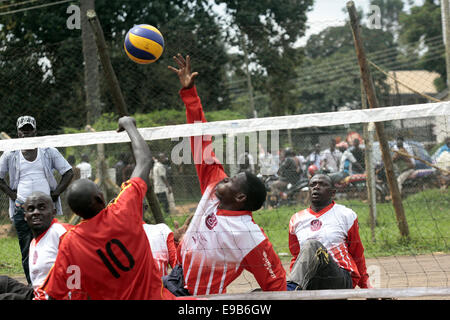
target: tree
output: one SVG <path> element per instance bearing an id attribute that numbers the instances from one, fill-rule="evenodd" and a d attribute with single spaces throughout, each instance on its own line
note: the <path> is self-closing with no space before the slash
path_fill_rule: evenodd
<path id="1" fill-rule="evenodd" d="M 291 94 L 294 86 L 291 80 L 295 77 L 295 67 L 299 65 L 303 56 L 302 51 L 295 48 L 296 41 L 304 34 L 306 19 L 306 12 L 311 9 L 314 0 L 293 0 L 289 1 L 277 0 L 273 1 L 267 0 L 256 1 L 248 0 L 216 0 L 215 4 L 226 4 L 226 14 L 231 18 L 231 24 L 237 28 L 228 27 L 227 38 L 238 48 L 243 42 L 249 53 L 249 62 L 252 66 L 252 74 L 255 89 L 268 94 L 270 98 L 270 109 L 273 115 L 284 115 L 295 110 L 295 97 Z M 241 64 L 233 69 L 238 73 L 243 73 Z M 242 53 L 238 53 L 241 59 L 243 62 Z"/>
<path id="2" fill-rule="evenodd" d="M 347 22 L 345 26 L 329 27 L 319 33 L 310 37 L 304 49 L 306 57 L 304 63 L 297 70 L 299 75 L 297 92 L 301 102 L 301 113 L 327 112 L 336 111 L 341 107 L 360 108 L 361 98 L 360 76 L 353 41 L 351 29 Z M 364 39 L 371 39 L 363 42 L 370 59 L 370 54 L 388 49 L 396 52 L 396 47 L 392 33 L 378 29 L 372 29 L 362 26 L 362 35 Z M 379 93 L 383 94 L 387 89 L 384 83 L 385 77 L 379 73 L 374 75 L 374 80 Z"/>
<path id="3" fill-rule="evenodd" d="M 177 92 L 178 88 L 172 74 L 167 69 L 167 65 L 172 64 L 172 56 L 179 52 L 193 55 L 194 66 L 201 74 L 197 83 L 202 93 L 203 102 L 211 109 L 221 109 L 228 104 L 227 92 L 223 88 L 224 71 L 227 59 L 221 35 L 213 14 L 207 6 L 201 5 L 204 1 L 198 1 L 199 5 L 191 6 L 188 0 L 158 1 L 141 1 L 97 0 L 95 7 L 107 40 L 112 62 L 131 113 L 177 107 L 183 108 Z M 83 56 L 80 31 L 66 28 L 67 6 L 60 5 L 3 16 L 0 17 L 0 43 L 2 63 L 0 91 L 9 87 L 3 81 L 10 81 L 11 86 L 0 99 L 7 100 L 3 105 L 12 106 L 3 120 L 9 124 L 8 133 L 13 135 L 15 120 L 24 111 L 36 116 L 41 134 L 56 134 L 65 126 L 81 128 L 86 125 L 87 111 L 91 111 L 90 107 L 86 107 L 86 98 L 84 92 Z M 166 45 L 163 57 L 151 65 L 139 65 L 128 59 L 123 50 L 123 40 L 127 32 L 134 24 L 147 23 L 158 27 L 166 39 Z M 107 87 L 102 79 L 100 74 L 100 93 L 103 112 L 114 111 Z M 27 73 L 35 74 L 26 77 Z M 3 62 L 3 58 L 11 60 Z"/>
<path id="4" fill-rule="evenodd" d="M 396 36 L 398 32 L 399 26 L 399 16 L 403 13 L 404 5 L 403 0 L 371 0 L 369 4 L 379 6 L 380 10 L 381 25 L 383 30 L 389 31 Z"/>
<path id="5" fill-rule="evenodd" d="M 417 43 L 414 47 L 418 60 L 417 67 L 423 69 L 430 71 L 434 71 L 440 74 L 440 78 L 435 83 L 438 91 L 442 90 L 446 87 L 445 82 L 446 77 L 445 56 L 445 51 L 440 52 L 439 47 L 443 46 L 442 33 L 442 27 L 441 10 L 439 1 L 429 0 L 425 0 L 423 5 L 411 7 L 410 13 L 402 13 L 399 18 L 400 24 L 400 39 L 401 43 L 406 44 Z M 423 53 L 424 49 L 425 46 L 425 53 Z"/>

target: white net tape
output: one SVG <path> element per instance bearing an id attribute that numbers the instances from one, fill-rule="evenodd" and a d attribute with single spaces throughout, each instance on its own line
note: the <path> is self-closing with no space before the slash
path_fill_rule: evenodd
<path id="1" fill-rule="evenodd" d="M 145 140 L 175 139 L 174 138 L 206 135 L 235 134 L 253 131 L 265 131 L 295 129 L 311 127 L 322 127 L 346 124 L 377 122 L 392 120 L 421 118 L 446 116 L 446 127 L 450 126 L 449 120 L 450 114 L 450 102 L 420 104 L 381 108 L 334 112 L 306 114 L 285 116 L 235 120 L 156 127 L 139 129 Z M 99 144 L 106 144 L 130 142 L 126 133 L 118 133 L 112 131 L 97 132 L 46 136 L 21 139 L 0 140 L 0 151 L 44 147 L 66 147 Z"/>

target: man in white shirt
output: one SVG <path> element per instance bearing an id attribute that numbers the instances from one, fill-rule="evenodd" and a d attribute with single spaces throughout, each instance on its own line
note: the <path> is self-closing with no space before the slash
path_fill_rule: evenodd
<path id="1" fill-rule="evenodd" d="M 80 178 L 83 179 L 92 179 L 92 167 L 89 162 L 89 158 L 87 154 L 83 154 L 81 159 L 82 161 L 76 167 L 80 169 Z"/>
<path id="2" fill-rule="evenodd" d="M 338 171 L 339 169 L 340 164 L 340 160 L 342 156 L 342 153 L 337 149 L 336 148 L 336 143 L 335 139 L 331 139 L 330 146 L 331 147 L 325 150 L 321 153 L 321 161 L 320 168 L 321 166 L 322 170 L 326 170 L 329 173 L 334 173 Z"/>
<path id="3" fill-rule="evenodd" d="M 22 258 L 22 264 L 28 283 L 31 283 L 28 267 L 28 257 L 29 247 L 32 237 L 31 231 L 27 224 L 25 223 L 23 205 L 28 196 L 33 192 L 40 191 L 46 194 L 50 195 L 55 204 L 57 215 L 62 215 L 62 211 L 60 195 L 69 185 L 74 175 L 71 165 L 67 161 L 56 148 L 50 147 L 46 148 L 38 148 L 27 150 L 17 150 L 4 152 L 0 159 L 0 188 L 10 199 L 9 204 L 9 214 L 17 232 Z M 33 137 L 36 136 L 36 120 L 30 116 L 20 116 L 17 121 L 17 133 L 19 138 Z M 54 177 L 54 170 L 58 171 L 61 176 L 59 184 Z M 5 181 L 6 175 L 9 175 L 9 186 Z"/>
<path id="4" fill-rule="evenodd" d="M 44 293 L 39 288 L 44 282 L 48 273 L 55 262 L 61 237 L 72 226 L 68 224 L 60 223 L 55 219 L 56 209 L 50 196 L 41 192 L 33 192 L 26 200 L 24 204 L 25 220 L 33 235 L 29 251 L 30 258 L 29 265 L 31 285 L 26 285 L 12 278 L 5 276 L 0 276 L 0 300 L 24 300 L 39 299 L 43 298 Z"/>
<path id="5" fill-rule="evenodd" d="M 170 213 L 169 203 L 167 194 L 172 192 L 171 187 L 168 181 L 166 169 L 163 163 L 164 159 L 166 158 L 164 153 L 159 153 L 157 157 L 154 159 L 154 163 L 153 168 L 151 172 L 151 176 L 153 181 L 154 191 L 156 195 L 164 210 L 167 214 Z"/>

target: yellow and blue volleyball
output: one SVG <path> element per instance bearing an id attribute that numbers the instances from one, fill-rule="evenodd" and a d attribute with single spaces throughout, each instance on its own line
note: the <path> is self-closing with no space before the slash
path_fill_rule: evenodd
<path id="1" fill-rule="evenodd" d="M 129 58 L 135 62 L 141 64 L 147 64 L 155 62 L 162 55 L 164 48 L 164 39 L 160 31 L 153 26 L 146 24 L 139 25 L 136 25 L 127 32 L 124 43 L 124 49 Z"/>

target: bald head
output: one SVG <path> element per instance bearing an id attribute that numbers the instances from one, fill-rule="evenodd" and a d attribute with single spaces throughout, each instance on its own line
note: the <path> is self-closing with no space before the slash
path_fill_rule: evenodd
<path id="1" fill-rule="evenodd" d="M 41 192 L 34 192 L 29 196 L 28 196 L 24 204 L 24 218 L 32 232 L 34 238 L 35 238 L 47 230 L 51 225 L 53 219 L 56 213 L 56 210 L 52 198 L 48 194 Z"/>
<path id="2" fill-rule="evenodd" d="M 88 179 L 80 179 L 73 182 L 69 187 L 67 191 L 67 201 L 72 211 L 84 219 L 88 219 L 93 217 L 106 207 L 105 202 L 103 194 L 100 190 L 98 186 L 92 181 Z"/>

